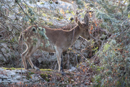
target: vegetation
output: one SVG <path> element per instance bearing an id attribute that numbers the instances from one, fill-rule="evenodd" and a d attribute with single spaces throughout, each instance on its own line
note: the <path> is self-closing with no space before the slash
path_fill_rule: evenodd
<path id="1" fill-rule="evenodd" d="M 97 55 L 100 59 L 100 65 L 98 68 L 100 69 L 99 73 L 98 73 L 94 76 L 95 82 L 95 86 L 104 87 L 114 86 L 118 87 L 121 86 L 128 87 L 130 86 L 129 79 L 130 73 L 129 68 L 130 60 L 129 62 L 130 47 L 129 43 L 130 43 L 129 39 L 130 23 L 129 15 L 130 9 L 129 10 L 130 2 L 129 0 L 125 1 L 127 0 L 122 1 L 124 2 L 118 0 L 116 4 L 116 2 L 111 0 L 111 1 L 98 0 L 97 2 L 96 2 L 98 6 L 96 13 L 96 17 L 102 21 L 102 23 L 100 23 L 100 26 L 108 30 L 109 30 L 112 34 L 111 38 L 109 38 L 107 43 L 105 43 L 102 49 L 97 54 Z M 127 1 L 127 5 L 123 5 L 126 3 Z M 100 11 L 98 8 L 101 8 Z"/>

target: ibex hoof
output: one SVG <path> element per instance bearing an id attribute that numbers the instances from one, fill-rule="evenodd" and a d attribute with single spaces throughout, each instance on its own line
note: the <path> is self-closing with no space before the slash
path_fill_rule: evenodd
<path id="1" fill-rule="evenodd" d="M 64 77 L 66 74 L 65 72 L 61 72 L 61 73 Z"/>

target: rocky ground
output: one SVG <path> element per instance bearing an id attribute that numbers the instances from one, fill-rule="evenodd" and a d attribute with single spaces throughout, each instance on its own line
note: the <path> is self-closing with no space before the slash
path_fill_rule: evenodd
<path id="1" fill-rule="evenodd" d="M 43 85 L 47 85 L 49 82 L 52 86 L 53 82 L 56 86 L 56 82 L 64 79 L 61 77 L 65 77 L 63 76 L 61 75 L 63 74 L 56 72 L 58 71 L 54 71 L 50 69 L 40 69 L 40 71 L 35 72 L 34 70 L 30 70 L 28 71 L 21 68 L 7 68 L 1 67 L 0 70 L 0 87 L 3 86 L 23 86 L 21 85 L 25 86 L 23 85 L 29 86 L 34 85 L 34 86 L 39 84 L 43 86 Z M 71 69 L 67 71 L 70 72 L 76 69 L 74 68 Z M 69 77 L 70 76 L 72 75 L 68 73 Z M 66 72 L 66 75 L 65 76 L 68 74 Z"/>
<path id="2" fill-rule="evenodd" d="M 56 86 L 66 87 L 71 86 L 69 87 L 76 86 L 81 86 L 82 84 L 82 87 L 87 87 L 85 86 L 91 85 L 92 81 L 92 78 L 91 80 L 93 73 L 94 75 L 94 71 L 91 68 L 87 67 L 91 65 L 88 63 L 81 63 L 83 64 L 79 64 L 79 66 L 77 68 L 73 67 L 71 69 L 67 70 L 64 69 L 65 73 L 64 74 L 56 71 L 57 70 L 45 69 L 40 69 L 40 71 L 28 70 L 28 71 L 21 68 L 9 68 L 1 67 L 0 70 L 0 87 L 58 87 Z"/>
<path id="3" fill-rule="evenodd" d="M 15 83 L 22 83 L 20 82 L 25 83 L 29 83 L 30 81 L 31 80 L 38 80 L 38 78 L 36 79 L 36 78 L 32 73 L 31 77 L 33 78 L 28 78 L 26 77 L 27 71 L 25 70 L 19 69 L 11 70 L 13 69 L 8 69 L 0 68 L 0 84 L 7 84 L 12 83 L 10 84 Z"/>

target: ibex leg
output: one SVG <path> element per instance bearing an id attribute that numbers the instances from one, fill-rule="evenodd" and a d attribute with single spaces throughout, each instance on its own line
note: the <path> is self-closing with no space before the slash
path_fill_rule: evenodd
<path id="1" fill-rule="evenodd" d="M 27 65 L 26 61 L 27 59 L 26 58 L 28 51 L 28 45 L 26 49 L 22 54 L 21 53 L 23 65 L 25 69 L 27 69 Z"/>
<path id="2" fill-rule="evenodd" d="M 31 59 L 30 58 L 30 57 L 36 50 L 37 49 L 32 47 L 34 46 L 30 47 L 30 49 L 27 55 L 27 59 L 29 63 L 30 64 L 32 69 L 38 70 L 40 69 L 35 66 L 34 65 Z"/>
<path id="3" fill-rule="evenodd" d="M 61 71 L 64 72 L 63 69 L 63 56 L 61 56 Z"/>
<path id="4" fill-rule="evenodd" d="M 61 49 L 57 47 L 55 47 L 57 59 L 58 65 L 58 71 L 60 72 L 62 68 L 61 67 L 61 59 L 62 49 Z"/>

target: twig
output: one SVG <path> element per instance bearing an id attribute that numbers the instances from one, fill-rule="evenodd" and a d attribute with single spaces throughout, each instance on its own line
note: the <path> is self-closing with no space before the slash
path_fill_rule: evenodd
<path id="1" fill-rule="evenodd" d="M 18 3 L 17 3 L 26 16 L 28 16 L 32 21 L 32 18 L 23 10 L 22 6 Z"/>

